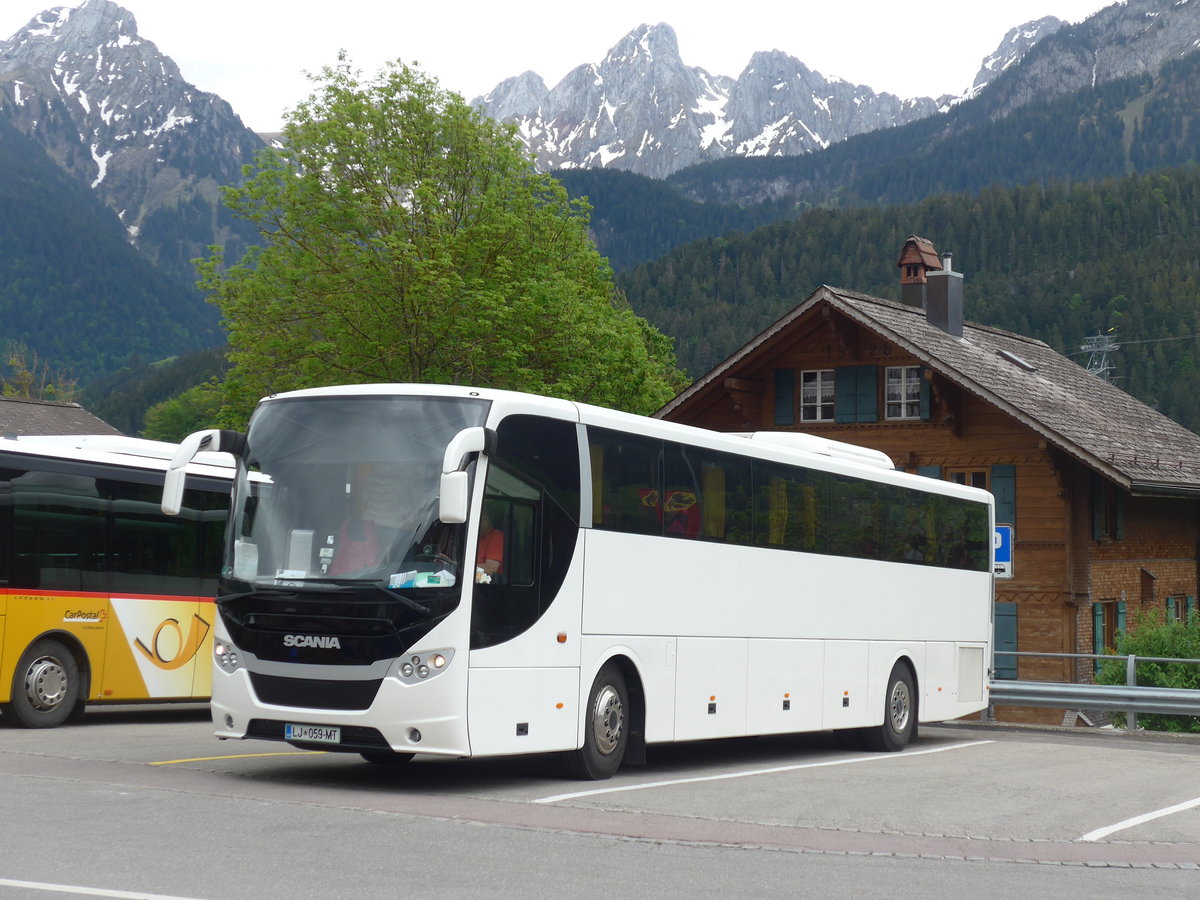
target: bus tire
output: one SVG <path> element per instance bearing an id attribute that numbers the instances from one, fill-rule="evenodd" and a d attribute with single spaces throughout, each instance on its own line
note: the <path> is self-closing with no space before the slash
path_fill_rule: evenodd
<path id="1" fill-rule="evenodd" d="M 617 772 L 621 765 L 628 747 L 631 724 L 629 718 L 630 707 L 628 690 L 624 676 L 617 664 L 608 663 L 598 674 L 591 689 L 585 714 L 583 747 L 566 756 L 568 772 L 579 779 L 600 780 L 609 778 Z"/>
<path id="2" fill-rule="evenodd" d="M 392 766 L 404 765 L 410 762 L 415 754 L 383 750 L 361 751 L 360 756 L 366 761 L 375 765 Z"/>
<path id="3" fill-rule="evenodd" d="M 899 661 L 894 666 L 889 677 L 885 700 L 883 723 L 879 726 L 865 729 L 862 733 L 864 746 L 868 749 L 880 752 L 895 752 L 905 749 L 915 731 L 917 714 L 916 693 L 911 672 L 906 663 Z"/>
<path id="4" fill-rule="evenodd" d="M 31 728 L 58 727 L 75 714 L 82 701 L 80 694 L 80 673 L 74 656 L 61 642 L 51 639 L 41 639 L 30 645 L 21 657 L 14 673 L 11 700 L 3 710 L 21 725 Z"/>

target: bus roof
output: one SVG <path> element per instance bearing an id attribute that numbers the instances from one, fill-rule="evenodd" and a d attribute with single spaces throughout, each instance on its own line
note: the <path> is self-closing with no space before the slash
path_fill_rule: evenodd
<path id="1" fill-rule="evenodd" d="M 21 435 L 0 440 L 0 450 L 26 454 L 84 461 L 90 461 L 158 470 L 163 469 L 177 448 L 177 444 L 119 435 Z M 232 458 L 225 454 L 199 453 L 194 460 L 197 475 L 205 468 L 220 470 L 207 473 L 223 477 L 231 477 L 234 466 Z"/>

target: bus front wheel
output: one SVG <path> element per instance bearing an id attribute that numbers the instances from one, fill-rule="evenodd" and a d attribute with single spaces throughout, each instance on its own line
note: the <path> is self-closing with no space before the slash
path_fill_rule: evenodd
<path id="1" fill-rule="evenodd" d="M 885 697 L 884 719 L 882 725 L 864 730 L 862 734 L 864 746 L 868 749 L 883 752 L 894 752 L 902 750 L 907 746 L 916 726 L 917 706 L 912 674 L 905 663 L 897 661 L 891 672 Z"/>
<path id="2" fill-rule="evenodd" d="M 567 756 L 568 771 L 576 777 L 591 780 L 607 779 L 617 772 L 624 758 L 629 741 L 629 697 L 625 679 L 619 667 L 610 663 L 599 672 L 589 694 L 584 727 L 584 742 L 582 747 Z"/>
<path id="3" fill-rule="evenodd" d="M 30 728 L 53 727 L 60 725 L 75 714 L 80 703 L 80 676 L 78 666 L 72 653 L 60 642 L 45 638 L 32 644 L 21 657 L 14 674 L 12 689 L 12 699 L 3 710 L 22 725 Z"/>

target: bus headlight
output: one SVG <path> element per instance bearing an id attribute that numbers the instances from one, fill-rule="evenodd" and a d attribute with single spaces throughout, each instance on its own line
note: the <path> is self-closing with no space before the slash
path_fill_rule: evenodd
<path id="1" fill-rule="evenodd" d="M 213 650 L 214 658 L 218 665 L 223 671 L 232 672 L 241 667 L 241 661 L 234 646 L 221 640 L 214 640 Z"/>
<path id="2" fill-rule="evenodd" d="M 414 684 L 430 680 L 445 671 L 452 659 L 454 650 L 437 650 L 407 655 L 397 661 L 392 670 L 391 674 L 405 684 Z"/>

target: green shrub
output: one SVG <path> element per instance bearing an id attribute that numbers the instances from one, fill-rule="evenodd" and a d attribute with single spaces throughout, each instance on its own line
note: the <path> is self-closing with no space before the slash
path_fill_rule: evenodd
<path id="1" fill-rule="evenodd" d="M 1200 615 L 1194 610 L 1186 622 L 1166 622 L 1161 611 L 1147 612 L 1138 615 L 1132 629 L 1118 634 L 1116 651 L 1119 656 L 1152 657 L 1178 659 L 1200 659 Z M 1140 662 L 1136 663 L 1136 685 L 1200 690 L 1200 663 Z M 1137 724 L 1146 730 L 1176 732 L 1200 732 L 1200 717 L 1138 713 Z M 1122 659 L 1104 660 L 1096 676 L 1096 683 L 1111 685 L 1126 684 L 1126 661 Z M 1125 714 L 1116 712 L 1113 716 L 1114 725 L 1124 726 Z"/>

